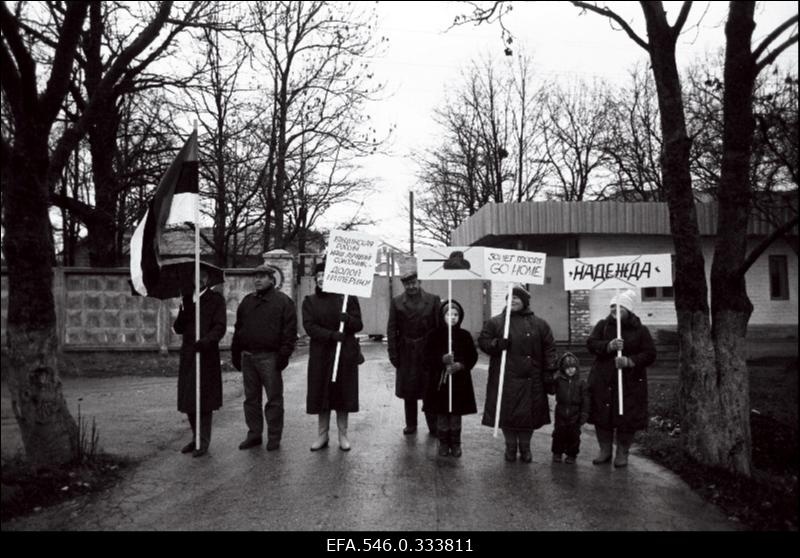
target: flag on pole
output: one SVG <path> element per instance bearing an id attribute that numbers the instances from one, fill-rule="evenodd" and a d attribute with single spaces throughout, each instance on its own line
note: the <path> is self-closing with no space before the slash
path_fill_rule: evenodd
<path id="1" fill-rule="evenodd" d="M 148 206 L 147 212 L 136 228 L 130 242 L 130 261 L 131 283 L 135 291 L 140 295 L 163 299 L 181 296 L 180 286 L 185 279 L 186 266 L 193 267 L 195 259 L 194 239 L 196 222 L 195 209 L 199 201 L 197 132 L 194 130 L 162 178 Z"/>

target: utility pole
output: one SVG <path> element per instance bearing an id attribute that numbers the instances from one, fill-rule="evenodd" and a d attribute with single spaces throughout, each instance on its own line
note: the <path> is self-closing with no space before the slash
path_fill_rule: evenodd
<path id="1" fill-rule="evenodd" d="M 410 225 L 410 253 L 413 257 L 414 253 L 414 196 L 413 191 L 409 191 Z"/>

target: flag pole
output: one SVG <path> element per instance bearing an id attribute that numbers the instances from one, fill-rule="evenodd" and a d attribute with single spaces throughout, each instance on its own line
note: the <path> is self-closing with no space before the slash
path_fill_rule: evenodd
<path id="1" fill-rule="evenodd" d="M 493 437 L 497 438 L 503 387 L 504 383 L 504 375 L 507 358 L 507 349 L 503 349 L 501 360 L 497 397 L 495 419 Z M 509 334 L 510 318 L 513 289 L 513 282 L 509 282 L 507 296 L 506 313 L 503 338 L 507 339 Z"/>
<path id="2" fill-rule="evenodd" d="M 622 372 L 622 368 L 617 368 L 618 376 L 618 402 L 619 414 L 623 416 L 623 395 Z M 616 335 L 617 339 L 621 339 L 621 324 L 619 298 L 619 287 L 616 290 L 616 298 L 617 302 L 616 307 Z M 617 357 L 622 357 L 622 350 L 618 348 L 617 351 Z"/>
<path id="3" fill-rule="evenodd" d="M 452 374 L 448 374 L 448 412 L 452 414 L 452 399 L 453 395 L 452 390 Z M 446 317 L 448 330 L 448 354 L 452 354 L 453 350 L 452 345 L 452 326 L 448 317 Z M 452 280 L 448 278 L 448 315 L 452 305 Z"/>
<path id="4" fill-rule="evenodd" d="M 337 373 L 341 350 L 342 342 L 338 340 L 336 347 L 334 365 L 332 378 L 331 382 L 336 382 L 337 377 Z M 343 300 L 341 312 L 345 314 L 349 295 L 345 294 Z M 344 330 L 344 321 L 340 321 L 339 328 L 338 330 L 341 334 Z"/>
<path id="5" fill-rule="evenodd" d="M 200 227 L 200 206 L 199 183 L 195 206 L 195 294 L 197 298 L 195 302 L 195 341 L 200 340 L 200 235 L 199 231 Z M 195 421 L 195 446 L 196 450 L 200 450 L 200 433 L 201 429 L 200 420 L 200 353 L 195 350 L 195 369 L 196 398 Z M 196 146 L 197 121 L 195 121 L 193 134 L 195 134 L 195 150 Z"/>

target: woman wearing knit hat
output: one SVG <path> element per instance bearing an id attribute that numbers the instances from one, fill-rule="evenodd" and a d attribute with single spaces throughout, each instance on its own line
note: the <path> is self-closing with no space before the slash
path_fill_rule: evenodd
<path id="1" fill-rule="evenodd" d="M 647 404 L 648 399 L 646 367 L 656 360 L 656 351 L 649 330 L 633 312 L 636 293 L 628 289 L 611 299 L 609 315 L 597 323 L 587 341 L 588 349 L 595 357 L 588 381 L 591 403 L 591 410 L 588 423 L 594 424 L 600 452 L 592 462 L 597 465 L 611 461 L 614 436 L 616 430 L 617 450 L 614 459 L 614 467 L 626 467 L 628 453 L 635 431 L 647 428 L 648 417 Z M 623 414 L 619 413 L 618 367 L 622 369 Z M 619 310 L 621 325 L 621 337 L 617 337 L 617 306 Z M 623 356 L 616 356 L 619 349 Z"/>
<path id="2" fill-rule="evenodd" d="M 436 433 L 439 439 L 439 455 L 443 457 L 450 455 L 457 457 L 462 456 L 461 443 L 461 433 L 462 415 L 477 413 L 477 409 L 471 375 L 471 370 L 477 362 L 478 356 L 471 334 L 460 327 L 464 317 L 463 307 L 456 300 L 445 300 L 439 308 L 443 323 L 426 336 L 424 355 L 425 364 L 428 369 L 428 382 L 423 411 L 437 415 Z M 448 322 L 452 330 L 452 352 L 448 352 Z M 452 381 L 452 411 L 450 407 L 450 391 L 448 385 Z"/>
<path id="3" fill-rule="evenodd" d="M 505 460 L 515 462 L 518 450 L 522 461 L 528 463 L 532 461 L 530 442 L 534 430 L 550 422 L 547 389 L 556 368 L 556 351 L 554 339 L 550 326 L 530 309 L 530 294 L 519 285 L 512 290 L 510 323 L 508 339 L 504 338 L 505 310 L 485 323 L 478 339 L 480 349 L 491 356 L 486 393 L 486 400 L 482 424 L 494 428 L 502 351 L 507 349 L 507 357 L 499 419 L 499 425 L 503 431 L 506 445 Z"/>

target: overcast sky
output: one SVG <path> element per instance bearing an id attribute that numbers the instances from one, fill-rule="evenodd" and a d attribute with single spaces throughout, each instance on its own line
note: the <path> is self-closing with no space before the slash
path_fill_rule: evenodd
<path id="1" fill-rule="evenodd" d="M 408 158 L 409 150 L 436 143 L 436 130 L 431 118 L 435 108 L 441 105 L 451 84 L 459 82 L 460 72 L 474 60 L 486 55 L 505 61 L 499 25 L 463 25 L 447 31 L 457 14 L 467 13 L 469 6 L 454 2 L 378 2 L 379 33 L 389 39 L 385 55 L 373 63 L 377 78 L 387 83 L 384 99 L 370 107 L 369 112 L 380 131 L 396 125 L 390 156 L 373 156 L 364 166 L 375 180 L 379 191 L 367 199 L 365 209 L 380 224 L 364 230 L 404 249 L 408 249 L 409 225 L 403 208 L 407 206 L 409 190 L 417 186 L 412 162 Z M 544 81 L 580 78 L 598 78 L 617 83 L 623 83 L 634 64 L 647 61 L 647 53 L 631 41 L 624 32 L 612 29 L 606 19 L 594 14 L 583 14 L 566 2 L 515 2 L 513 11 L 505 23 L 515 35 L 514 54 L 523 51 L 532 56 L 535 74 Z M 723 46 L 726 2 L 696 2 L 678 47 L 678 62 L 682 65 Z M 754 34 L 756 41 L 797 11 L 797 2 L 760 2 L 756 14 L 757 27 Z M 646 38 L 643 19 L 637 2 L 610 2 L 611 7 L 623 14 L 642 37 Z M 782 66 L 797 69 L 797 51 L 789 48 L 779 60 Z M 353 211 L 352 207 L 345 211 L 333 210 L 320 225 L 329 226 Z M 670 22 L 674 21 L 680 2 L 665 2 Z"/>

